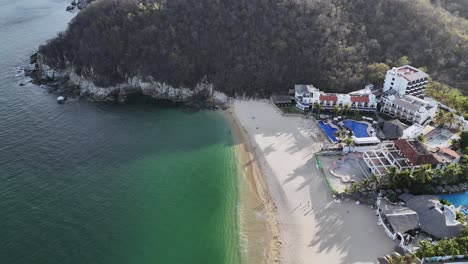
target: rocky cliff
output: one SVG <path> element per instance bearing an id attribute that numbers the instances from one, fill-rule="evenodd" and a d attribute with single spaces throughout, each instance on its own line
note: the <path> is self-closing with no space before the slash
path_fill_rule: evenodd
<path id="1" fill-rule="evenodd" d="M 100 87 L 84 76 L 78 75 L 72 67 L 65 70 L 55 69 L 45 64 L 43 55 L 37 53 L 36 62 L 37 71 L 35 77 L 41 82 L 58 83 L 62 86 L 73 87 L 75 94 L 97 101 L 112 101 L 125 102 L 130 95 L 141 95 L 148 96 L 157 100 L 168 100 L 174 102 L 208 107 L 225 105 L 229 98 L 224 93 L 214 90 L 212 84 L 200 81 L 194 88 L 180 87 L 174 87 L 162 82 L 158 82 L 153 76 L 136 76 L 129 78 L 124 82 L 108 87 Z"/>
<path id="2" fill-rule="evenodd" d="M 95 0 L 73 0 L 70 4 L 66 9 L 68 11 L 74 11 L 76 7 L 79 10 L 86 8 L 90 3 L 94 1 Z"/>

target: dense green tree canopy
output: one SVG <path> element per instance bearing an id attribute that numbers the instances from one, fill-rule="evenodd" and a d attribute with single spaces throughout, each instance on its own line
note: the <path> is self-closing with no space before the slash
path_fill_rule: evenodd
<path id="1" fill-rule="evenodd" d="M 383 62 L 390 66 L 402 63 L 409 58 L 416 67 L 426 66 L 434 78 L 461 85 L 468 80 L 468 21 L 449 12 L 428 0 L 352 0 L 140 0 L 97 0 L 70 22 L 68 30 L 40 48 L 48 64 L 55 67 L 72 67 L 75 71 L 102 86 L 112 85 L 132 76 L 149 76 L 172 85 L 192 87 L 196 83 L 205 78 L 218 89 L 230 94 L 254 94 L 265 95 L 275 92 L 284 92 L 295 83 L 312 83 L 324 90 L 342 92 L 360 88 L 367 82 L 366 77 L 375 82 L 382 80 Z"/>

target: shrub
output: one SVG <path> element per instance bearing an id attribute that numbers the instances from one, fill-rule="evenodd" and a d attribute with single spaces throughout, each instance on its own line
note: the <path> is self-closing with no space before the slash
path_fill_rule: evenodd
<path id="1" fill-rule="evenodd" d="M 387 195 L 387 199 L 391 202 L 396 203 L 398 201 L 397 194 L 394 192 L 389 192 Z"/>
<path id="2" fill-rule="evenodd" d="M 457 215 L 456 220 L 457 220 L 461 223 L 464 224 L 465 222 L 465 217 L 466 217 L 464 213 L 460 211 L 457 211 L 456 214 Z"/>
<path id="3" fill-rule="evenodd" d="M 449 206 L 453 204 L 447 200 L 440 198 L 439 200 L 442 205 L 446 205 Z"/>

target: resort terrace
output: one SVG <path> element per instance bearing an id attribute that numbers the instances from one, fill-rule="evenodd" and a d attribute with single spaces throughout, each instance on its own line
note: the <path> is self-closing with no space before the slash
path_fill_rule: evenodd
<path id="1" fill-rule="evenodd" d="M 382 142 L 380 149 L 374 150 L 370 150 L 363 153 L 363 158 L 365 163 L 371 170 L 371 172 L 377 176 L 382 176 L 388 174 L 388 168 L 393 167 L 397 167 L 398 170 L 411 169 L 412 165 L 407 161 L 407 159 L 397 147 L 396 149 L 394 142 L 390 141 Z"/>
<path id="2" fill-rule="evenodd" d="M 425 164 L 429 164 L 435 166 L 439 164 L 438 160 L 418 141 L 413 140 L 411 141 L 402 139 L 382 143 L 380 149 L 367 151 L 363 153 L 363 157 L 366 164 L 375 175 L 380 176 L 387 174 L 390 167 L 396 167 L 398 171 L 406 169 L 414 169 L 414 168 Z"/>

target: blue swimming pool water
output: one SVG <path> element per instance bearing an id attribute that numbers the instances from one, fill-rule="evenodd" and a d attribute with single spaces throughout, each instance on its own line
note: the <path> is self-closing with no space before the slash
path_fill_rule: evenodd
<path id="1" fill-rule="evenodd" d="M 336 142 L 337 140 L 337 139 L 334 134 L 338 129 L 333 127 L 327 123 L 324 123 L 321 121 L 318 122 L 319 125 L 322 129 L 327 135 L 332 142 Z"/>
<path id="2" fill-rule="evenodd" d="M 367 131 L 368 125 L 363 123 L 360 123 L 356 121 L 352 120 L 344 120 L 343 123 L 344 125 L 353 131 L 353 135 L 358 138 L 367 137 L 369 137 L 369 135 Z"/>
<path id="3" fill-rule="evenodd" d="M 450 202 L 457 207 L 459 206 L 463 206 L 468 207 L 468 191 L 466 191 L 462 193 L 448 194 L 443 194 L 439 195 L 439 197 L 446 200 Z"/>

